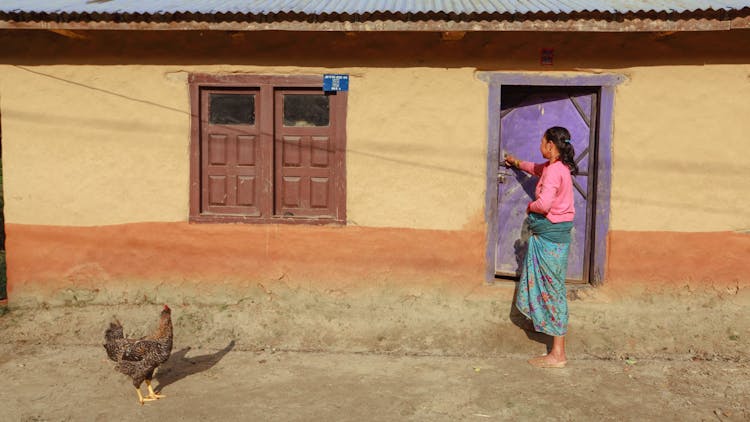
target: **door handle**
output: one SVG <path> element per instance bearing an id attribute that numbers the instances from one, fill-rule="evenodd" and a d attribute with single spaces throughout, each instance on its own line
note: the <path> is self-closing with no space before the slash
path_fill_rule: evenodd
<path id="1" fill-rule="evenodd" d="M 497 177 L 497 182 L 500 183 L 505 183 L 506 176 L 510 176 L 510 174 L 508 173 L 502 172 L 498 172 Z"/>

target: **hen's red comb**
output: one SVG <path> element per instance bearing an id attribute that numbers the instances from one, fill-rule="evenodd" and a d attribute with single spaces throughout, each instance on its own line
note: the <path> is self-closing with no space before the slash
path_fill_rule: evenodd
<path id="1" fill-rule="evenodd" d="M 170 310 L 169 306 L 166 304 L 164 306 L 164 310 Z"/>

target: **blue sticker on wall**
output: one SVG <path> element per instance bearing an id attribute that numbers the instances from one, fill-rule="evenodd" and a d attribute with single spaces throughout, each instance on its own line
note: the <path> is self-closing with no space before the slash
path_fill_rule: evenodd
<path id="1" fill-rule="evenodd" d="M 323 91 L 329 92 L 340 91 L 348 91 L 349 85 L 349 75 L 345 74 L 323 74 Z"/>

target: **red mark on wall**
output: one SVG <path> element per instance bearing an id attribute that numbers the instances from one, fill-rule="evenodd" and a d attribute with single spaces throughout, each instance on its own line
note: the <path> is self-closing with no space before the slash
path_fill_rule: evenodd
<path id="1" fill-rule="evenodd" d="M 540 60 L 540 64 L 544 66 L 552 66 L 553 64 L 554 53 L 554 49 L 550 48 L 543 48 L 541 49 Z"/>

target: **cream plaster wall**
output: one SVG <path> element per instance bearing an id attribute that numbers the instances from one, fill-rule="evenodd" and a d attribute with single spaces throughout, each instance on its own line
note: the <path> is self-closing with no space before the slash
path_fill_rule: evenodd
<path id="1" fill-rule="evenodd" d="M 702 66 L 662 66 L 633 68 L 622 71 L 630 78 L 616 90 L 615 108 L 611 216 L 611 230 L 667 231 L 689 232 L 743 230 L 750 229 L 750 117 L 750 65 L 706 65 Z"/>
<path id="2" fill-rule="evenodd" d="M 350 225 L 456 230 L 469 227 L 476 229 L 483 216 L 487 138 L 487 87 L 470 68 L 317 68 L 226 66 L 122 66 L 60 65 L 52 66 L 0 66 L 0 115 L 2 119 L 6 221 L 13 223 L 85 226 L 150 221 L 185 221 L 188 215 L 189 125 L 186 72 L 246 72 L 271 74 L 343 72 L 352 75 L 348 109 L 347 166 L 347 210 Z M 617 88 L 615 103 L 611 228 L 615 230 L 692 231 L 747 230 L 750 226 L 750 198 L 747 194 L 750 166 L 744 160 L 750 148 L 750 65 L 681 66 L 634 67 L 607 71 L 627 74 L 628 80 Z"/>
<path id="3" fill-rule="evenodd" d="M 188 95 L 185 79 L 166 78 L 162 70 L 136 66 L 103 66 L 0 66 L 0 112 L 2 117 L 4 190 L 6 223 L 65 225 L 101 225 L 143 221 L 183 221 L 188 212 L 189 130 Z"/>
<path id="4" fill-rule="evenodd" d="M 349 97 L 347 176 L 348 190 L 347 213 L 353 225 L 382 226 L 436 229 L 460 229 L 483 217 L 487 142 L 487 85 L 474 77 L 473 69 L 443 69 L 412 68 L 408 69 L 375 69 L 354 80 Z"/>
<path id="5" fill-rule="evenodd" d="M 189 137 L 189 105 L 186 75 L 183 68 L 164 66 L 74 66 L 0 67 L 0 88 L 5 170 L 6 220 L 11 223 L 84 226 L 150 221 L 185 221 L 188 215 Z M 348 109 L 347 210 L 351 225 L 403 227 L 452 230 L 475 224 L 484 207 L 484 165 L 486 153 L 486 85 L 474 78 L 472 69 L 335 69 L 352 75 Z M 196 72 L 243 72 L 273 74 L 320 74 L 332 71 L 320 68 L 200 66 L 187 69 Z"/>

